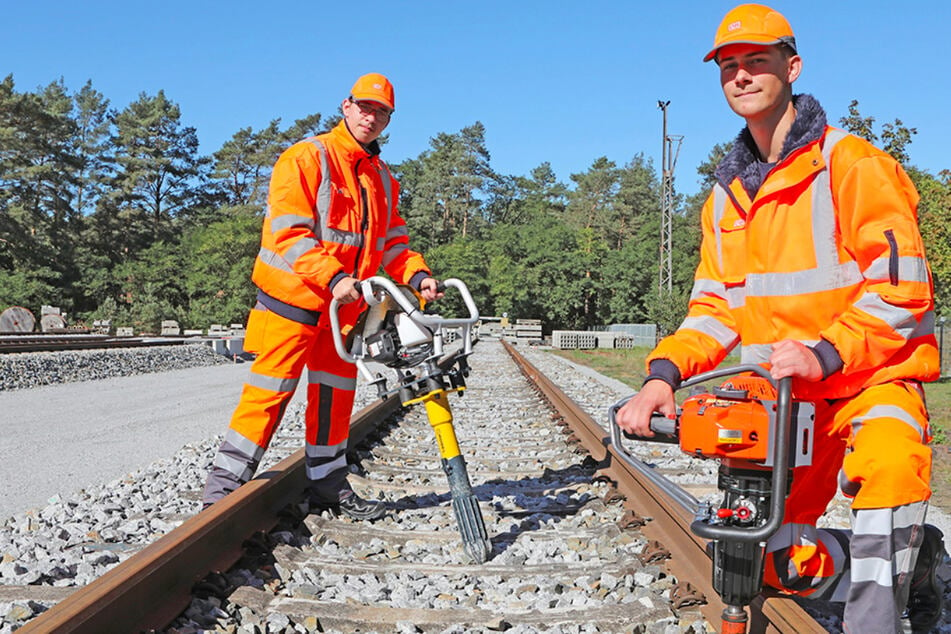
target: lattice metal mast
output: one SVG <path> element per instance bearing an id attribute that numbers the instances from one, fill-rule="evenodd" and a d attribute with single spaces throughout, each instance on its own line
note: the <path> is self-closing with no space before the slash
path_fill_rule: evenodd
<path id="1" fill-rule="evenodd" d="M 683 135 L 667 135 L 667 109 L 670 103 L 669 101 L 658 101 L 658 107 L 663 111 L 663 141 L 661 167 L 662 173 L 661 216 L 661 230 L 658 291 L 661 296 L 672 293 L 672 248 L 673 202 L 673 175 L 681 143 L 683 139 Z M 676 151 L 672 146 L 676 142 Z"/>

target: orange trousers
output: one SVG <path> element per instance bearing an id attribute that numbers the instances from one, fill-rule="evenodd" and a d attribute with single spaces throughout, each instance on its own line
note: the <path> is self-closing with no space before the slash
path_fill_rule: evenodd
<path id="1" fill-rule="evenodd" d="M 245 349 L 257 355 L 251 367 L 238 404 L 207 479 L 203 499 L 205 505 L 213 503 L 252 478 L 296 390 L 305 367 L 307 371 L 307 401 L 305 415 L 306 472 L 309 480 L 321 482 L 328 495 L 343 486 L 347 472 L 346 454 L 350 420 L 356 389 L 356 366 L 340 358 L 335 349 L 330 328 L 322 322 L 312 326 L 287 319 L 258 305 L 251 311 L 246 332 Z"/>
<path id="2" fill-rule="evenodd" d="M 852 398 L 817 403 L 812 465 L 796 468 L 785 509 L 784 525 L 767 543 L 764 582 L 785 592 L 847 602 L 846 621 L 851 617 L 851 632 L 896 620 L 907 599 L 907 579 L 914 564 L 930 493 L 931 451 L 927 444 L 931 439 L 923 392 L 916 382 L 898 381 L 868 388 Z M 839 487 L 852 502 L 852 531 L 815 528 Z"/>

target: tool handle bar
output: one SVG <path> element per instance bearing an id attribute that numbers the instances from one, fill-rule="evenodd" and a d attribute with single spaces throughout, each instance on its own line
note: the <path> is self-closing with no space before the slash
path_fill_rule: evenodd
<path id="1" fill-rule="evenodd" d="M 469 317 L 461 318 L 446 318 L 436 315 L 428 315 L 420 311 L 399 289 L 391 280 L 380 276 L 374 276 L 360 282 L 363 295 L 368 304 L 373 305 L 380 303 L 384 297 L 375 293 L 378 288 L 390 296 L 411 319 L 420 324 L 435 328 L 471 325 L 479 320 L 479 312 L 467 287 L 461 280 L 454 278 L 445 279 L 439 284 L 444 289 L 451 287 L 458 289 L 469 313 Z"/>
<path id="2" fill-rule="evenodd" d="M 458 289 L 469 313 L 467 318 L 445 318 L 435 315 L 427 315 L 420 311 L 398 287 L 393 281 L 381 276 L 374 276 L 359 282 L 359 287 L 364 298 L 368 305 L 375 305 L 381 303 L 387 294 L 394 300 L 410 319 L 420 324 L 434 328 L 461 326 L 470 328 L 479 318 L 479 312 L 467 287 L 460 279 L 449 278 L 439 283 L 440 293 L 450 287 Z M 340 302 L 334 297 L 330 304 L 329 310 L 334 346 L 341 359 L 350 363 L 356 363 L 357 359 L 347 351 L 340 328 L 339 317 Z M 467 347 L 471 345 L 467 338 Z"/>
<path id="3" fill-rule="evenodd" d="M 333 298 L 328 309 L 331 326 L 331 333 L 335 349 L 342 360 L 351 363 L 357 363 L 357 358 L 350 354 L 345 345 L 339 322 L 339 308 L 340 304 L 336 298 Z"/>
<path id="4" fill-rule="evenodd" d="M 766 379 L 775 387 L 779 389 L 775 381 L 767 370 L 763 366 L 755 364 L 745 364 L 736 366 L 715 369 L 704 373 L 698 374 L 680 383 L 676 390 L 678 390 L 705 382 L 710 380 L 739 374 L 745 372 L 752 372 Z"/>
<path id="5" fill-rule="evenodd" d="M 635 395 L 631 395 L 620 400 L 609 407 L 608 412 L 612 434 L 620 433 L 625 438 L 637 440 L 659 442 L 673 444 L 679 444 L 679 428 L 677 419 L 672 419 L 660 413 L 653 413 L 650 420 L 650 430 L 656 435 L 649 437 L 630 433 L 620 429 L 616 422 L 616 413 Z M 614 441 L 618 446 L 620 438 Z"/>

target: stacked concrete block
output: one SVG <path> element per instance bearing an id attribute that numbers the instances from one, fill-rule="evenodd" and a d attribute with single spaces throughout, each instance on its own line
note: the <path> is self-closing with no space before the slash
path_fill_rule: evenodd
<path id="1" fill-rule="evenodd" d="M 624 334 L 618 334 L 614 340 L 614 349 L 631 349 L 636 347 L 636 337 Z"/>
<path id="2" fill-rule="evenodd" d="M 99 320 L 93 320 L 92 331 L 97 334 L 109 335 L 111 332 L 111 320 L 105 319 Z"/>
<path id="3" fill-rule="evenodd" d="M 181 334 L 181 330 L 178 322 L 174 320 L 163 320 L 161 323 L 161 336 L 177 336 Z"/>
<path id="4" fill-rule="evenodd" d="M 525 343 L 541 341 L 543 337 L 541 320 L 533 319 L 517 319 L 514 329 L 517 342 L 523 342 Z"/>
<path id="5" fill-rule="evenodd" d="M 578 343 L 577 348 L 582 350 L 587 349 L 593 349 L 598 347 L 598 341 L 596 332 L 586 331 L 578 331 Z"/>
<path id="6" fill-rule="evenodd" d="M 597 343 L 597 348 L 606 349 L 614 349 L 617 336 L 617 333 L 600 331 L 594 332 Z"/>
<path id="7" fill-rule="evenodd" d="M 576 349 L 578 346 L 577 332 L 560 330 L 552 331 L 552 347 L 558 349 Z"/>

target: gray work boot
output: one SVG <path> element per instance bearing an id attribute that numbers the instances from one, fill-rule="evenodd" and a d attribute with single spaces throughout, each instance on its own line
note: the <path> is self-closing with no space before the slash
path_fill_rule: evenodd
<path id="1" fill-rule="evenodd" d="M 310 492 L 310 501 L 311 509 L 319 511 L 330 510 L 336 514 L 343 514 L 353 519 L 360 520 L 374 520 L 383 517 L 386 511 L 386 505 L 381 501 L 364 499 L 355 493 L 348 482 L 344 481 L 340 490 L 335 493 L 331 493 L 321 488 L 319 484 L 312 485 Z"/>
<path id="2" fill-rule="evenodd" d="M 937 575 L 937 570 L 947 555 L 943 541 L 943 534 L 937 527 L 927 524 L 923 526 L 924 535 L 913 571 L 908 602 L 905 615 L 913 633 L 920 634 L 931 632 L 941 619 L 944 602 L 944 585 Z"/>

